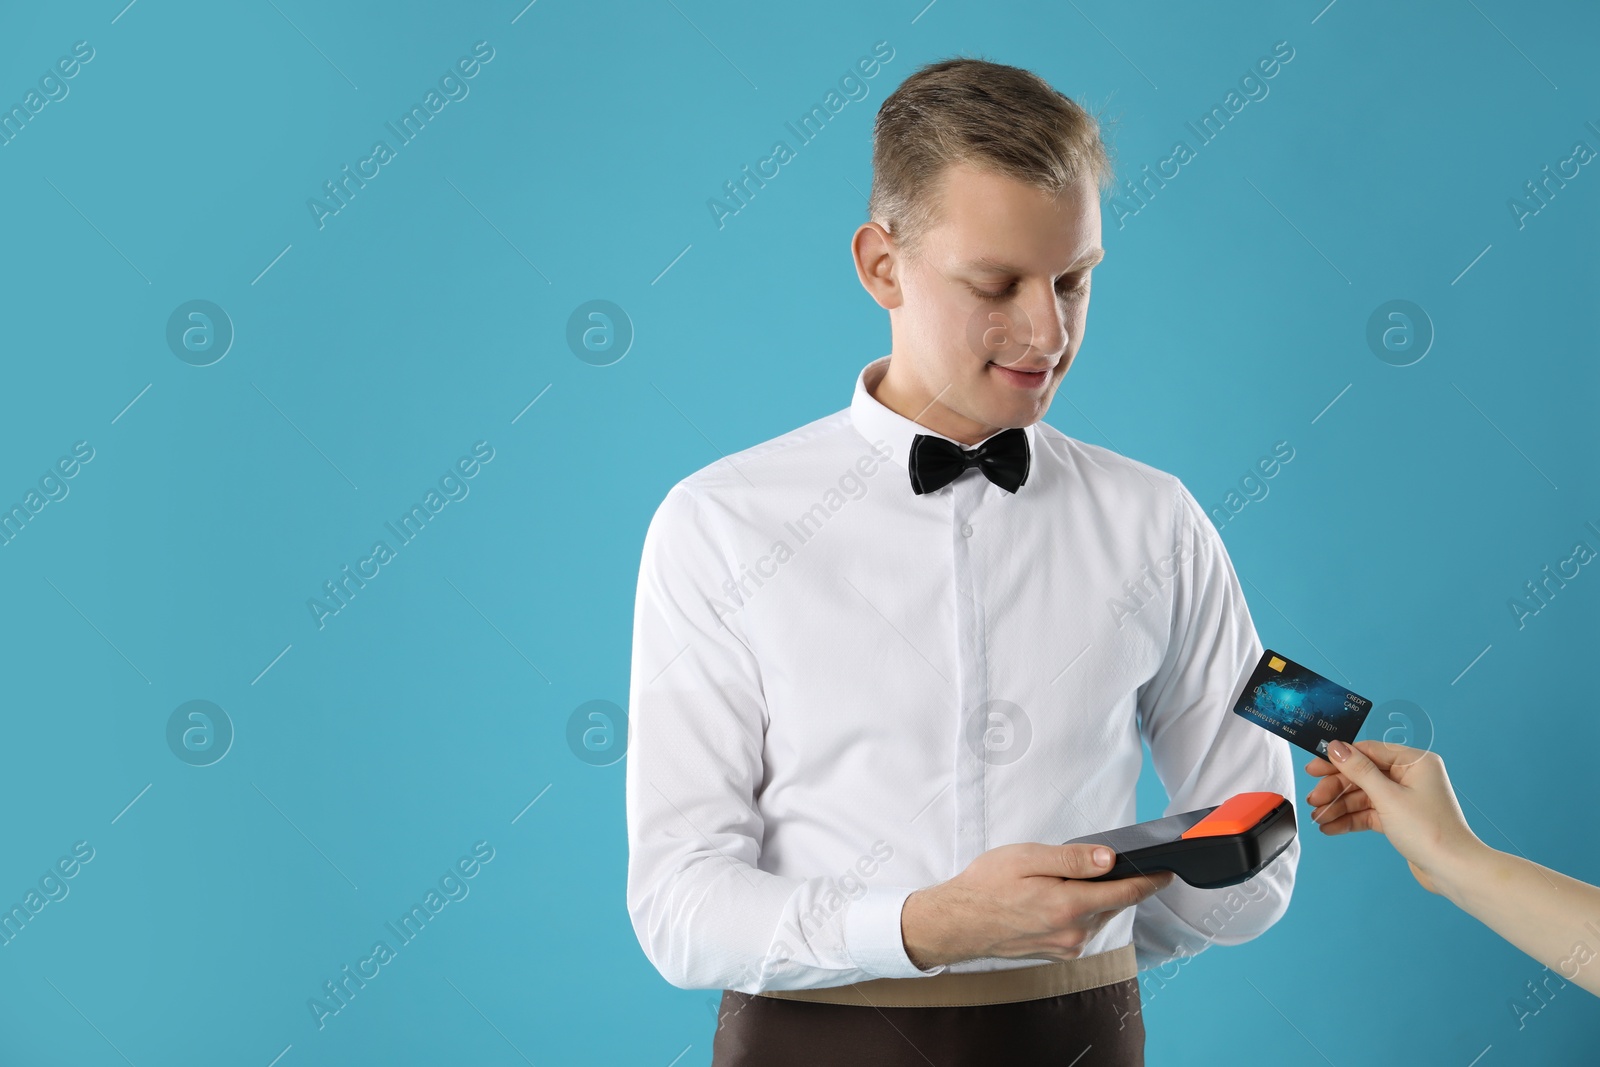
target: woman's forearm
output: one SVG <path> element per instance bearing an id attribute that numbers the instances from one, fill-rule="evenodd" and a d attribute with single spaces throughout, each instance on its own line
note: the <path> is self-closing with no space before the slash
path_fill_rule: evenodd
<path id="1" fill-rule="evenodd" d="M 1560 975 L 1592 993 L 1600 994 L 1600 887 L 1593 886 L 1517 856 L 1499 851 L 1480 843 L 1453 858 L 1435 878 L 1442 894 L 1506 939 Z"/>

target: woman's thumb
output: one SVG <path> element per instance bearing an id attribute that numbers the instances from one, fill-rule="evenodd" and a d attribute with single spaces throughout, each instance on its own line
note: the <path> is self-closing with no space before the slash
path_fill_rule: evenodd
<path id="1" fill-rule="evenodd" d="M 1334 740 L 1328 746 L 1328 753 L 1332 762 L 1350 782 L 1366 791 L 1376 805 L 1394 794 L 1390 791 L 1399 789 L 1398 785 L 1380 768 L 1359 749 L 1342 741 Z"/>

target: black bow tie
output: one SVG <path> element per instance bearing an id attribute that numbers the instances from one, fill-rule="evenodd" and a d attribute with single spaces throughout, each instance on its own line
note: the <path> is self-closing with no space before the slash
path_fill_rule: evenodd
<path id="1" fill-rule="evenodd" d="M 995 484 L 1013 494 L 1025 483 L 1030 469 L 1030 452 L 1025 431 L 1021 428 L 1010 428 L 1000 432 L 970 451 L 945 438 L 919 433 L 913 437 L 908 464 L 913 492 L 919 495 L 935 491 L 947 485 L 967 469 L 977 467 Z"/>

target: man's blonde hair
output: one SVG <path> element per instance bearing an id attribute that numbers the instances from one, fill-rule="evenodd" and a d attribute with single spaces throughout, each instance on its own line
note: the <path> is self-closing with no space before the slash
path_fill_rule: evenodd
<path id="1" fill-rule="evenodd" d="M 1092 181 L 1102 195 L 1114 184 L 1113 164 L 1096 118 L 1030 70 L 973 58 L 951 58 L 924 65 L 906 78 L 880 106 L 874 123 L 872 188 L 868 206 L 869 217 L 887 229 L 901 247 L 914 255 L 922 238 L 939 217 L 935 188 L 946 165 L 962 163 L 1004 174 L 1054 195 L 1082 179 Z"/>

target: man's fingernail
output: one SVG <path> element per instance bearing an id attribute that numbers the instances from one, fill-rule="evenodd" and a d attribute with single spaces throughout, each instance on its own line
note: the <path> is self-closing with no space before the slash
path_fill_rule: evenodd
<path id="1" fill-rule="evenodd" d="M 1094 864 L 1098 867 L 1108 866 L 1111 862 L 1112 858 L 1112 854 L 1110 850 L 1103 847 L 1094 849 L 1092 856 Z"/>
<path id="2" fill-rule="evenodd" d="M 1328 749 L 1333 758 L 1340 761 L 1344 761 L 1348 757 L 1350 750 L 1348 745 L 1342 741 L 1336 740 L 1329 744 Z"/>

